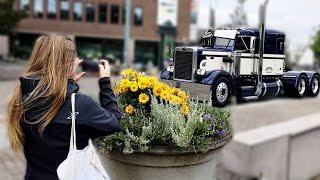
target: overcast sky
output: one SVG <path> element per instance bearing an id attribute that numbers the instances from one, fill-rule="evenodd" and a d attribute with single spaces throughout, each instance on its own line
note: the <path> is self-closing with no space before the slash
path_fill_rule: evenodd
<path id="1" fill-rule="evenodd" d="M 320 0 L 269 0 L 269 6 L 268 4 L 266 23 L 267 27 L 271 28 L 285 32 L 290 43 L 290 49 L 298 48 L 307 44 L 311 42 L 311 39 L 320 24 Z M 234 10 L 238 0 L 198 0 L 199 4 L 199 12 L 198 25 L 202 27 L 207 28 L 208 26 L 208 22 L 210 2 L 211 1 L 216 12 L 216 22 L 218 26 L 230 22 L 230 15 Z M 248 20 L 250 26 L 256 26 L 258 23 L 258 8 L 261 1 L 259 0 L 247 0 L 245 4 L 245 9 L 247 14 Z"/>

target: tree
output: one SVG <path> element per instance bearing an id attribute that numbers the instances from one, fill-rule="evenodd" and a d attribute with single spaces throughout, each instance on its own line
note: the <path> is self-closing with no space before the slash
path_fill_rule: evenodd
<path id="1" fill-rule="evenodd" d="M 238 3 L 234 11 L 230 16 L 231 20 L 231 25 L 237 27 L 243 26 L 247 26 L 248 25 L 247 16 L 244 10 L 244 4 L 246 0 L 238 0 Z"/>
<path id="2" fill-rule="evenodd" d="M 0 10 L 1 8 L 0 15 L 0 34 L 9 34 L 11 31 L 22 18 L 26 15 L 25 12 L 17 11 L 13 9 L 14 4 L 14 0 L 0 0 Z"/>
<path id="3" fill-rule="evenodd" d="M 320 62 L 320 29 L 316 32 L 316 36 L 315 34 L 313 42 L 311 45 L 311 49 L 313 50 L 315 61 L 315 66 L 316 64 L 319 68 Z"/>

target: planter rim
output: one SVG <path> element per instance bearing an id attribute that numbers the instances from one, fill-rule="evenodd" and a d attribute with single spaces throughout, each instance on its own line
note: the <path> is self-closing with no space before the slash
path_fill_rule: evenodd
<path id="1" fill-rule="evenodd" d="M 209 161 L 213 159 L 215 154 L 217 150 L 226 144 L 231 140 L 232 136 L 231 134 L 227 134 L 221 139 L 214 141 L 211 146 L 209 151 L 205 153 L 199 152 L 195 153 L 192 147 L 186 148 L 182 151 L 177 150 L 173 147 L 163 146 L 154 146 L 150 148 L 148 152 L 136 152 L 129 154 L 123 154 L 121 151 L 117 150 L 108 151 L 104 150 L 98 150 L 101 157 L 111 159 L 122 163 L 140 166 L 157 167 L 179 167 L 188 165 L 192 165 L 201 164 Z"/>
<path id="2" fill-rule="evenodd" d="M 202 153 L 200 152 L 195 152 L 193 147 L 191 146 L 189 146 L 185 148 L 183 148 L 175 146 L 171 146 L 155 145 L 151 145 L 148 151 L 142 152 L 138 150 L 134 150 L 134 152 L 130 154 L 142 154 L 157 155 L 161 156 L 162 155 L 167 155 L 165 156 L 173 155 L 171 156 L 182 154 L 180 155 L 191 154 Z M 216 140 L 213 141 L 209 149 L 209 151 L 211 151 L 219 148 L 225 145 L 229 142 L 230 142 L 233 136 L 232 133 L 227 133 L 227 134 L 223 136 L 223 138 Z M 103 153 L 107 153 L 109 151 L 107 150 L 103 150 L 99 149 L 97 150 Z M 123 153 L 118 149 L 114 149 L 110 151 L 113 152 L 117 151 Z"/>

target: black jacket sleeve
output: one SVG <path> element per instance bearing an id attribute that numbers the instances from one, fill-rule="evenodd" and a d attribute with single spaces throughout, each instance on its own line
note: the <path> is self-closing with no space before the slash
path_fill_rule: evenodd
<path id="1" fill-rule="evenodd" d="M 84 124 L 88 126 L 89 130 L 89 134 L 90 138 L 96 138 L 96 137 L 108 135 L 121 130 L 120 122 L 119 121 L 121 117 L 121 113 L 118 107 L 115 96 L 111 88 L 109 78 L 103 78 L 99 80 L 100 90 L 100 97 L 101 105 L 98 104 L 89 97 L 84 95 L 80 95 L 79 100 L 83 105 L 80 109 L 79 116 Z"/>
<path id="2" fill-rule="evenodd" d="M 106 78 L 102 78 L 99 80 L 100 92 L 100 102 L 102 107 L 112 112 L 116 117 L 116 118 L 120 120 L 122 115 L 117 104 L 116 98 L 111 87 L 110 80 L 108 77 L 104 77 Z"/>

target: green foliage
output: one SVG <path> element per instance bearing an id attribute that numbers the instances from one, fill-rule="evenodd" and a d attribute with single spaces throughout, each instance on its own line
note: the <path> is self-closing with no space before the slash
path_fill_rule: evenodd
<path id="1" fill-rule="evenodd" d="M 320 62 L 320 29 L 319 29 L 316 34 L 314 38 L 314 40 L 311 46 L 312 51 L 313 50 L 315 57 L 319 64 Z"/>
<path id="2" fill-rule="evenodd" d="M 24 12 L 18 11 L 13 10 L 14 2 L 14 0 L 1 0 L 0 3 L 0 34 L 9 34 L 11 31 L 22 18 L 25 17 L 26 14 Z"/>
<path id="3" fill-rule="evenodd" d="M 204 103 L 200 103 L 197 101 L 190 101 L 190 112 L 187 117 L 180 113 L 180 107 L 165 102 L 161 102 L 152 95 L 151 104 L 151 111 L 147 116 L 142 112 L 136 112 L 134 116 L 126 116 L 121 121 L 122 131 L 109 136 L 104 137 L 97 140 L 97 143 L 107 150 L 117 149 L 126 154 L 136 152 L 146 152 L 152 145 L 171 146 L 178 148 L 184 148 L 193 147 L 195 152 L 208 152 L 213 141 L 223 138 L 226 135 L 232 133 L 230 121 L 230 111 L 223 109 L 216 108 L 211 106 L 210 102 Z"/>

